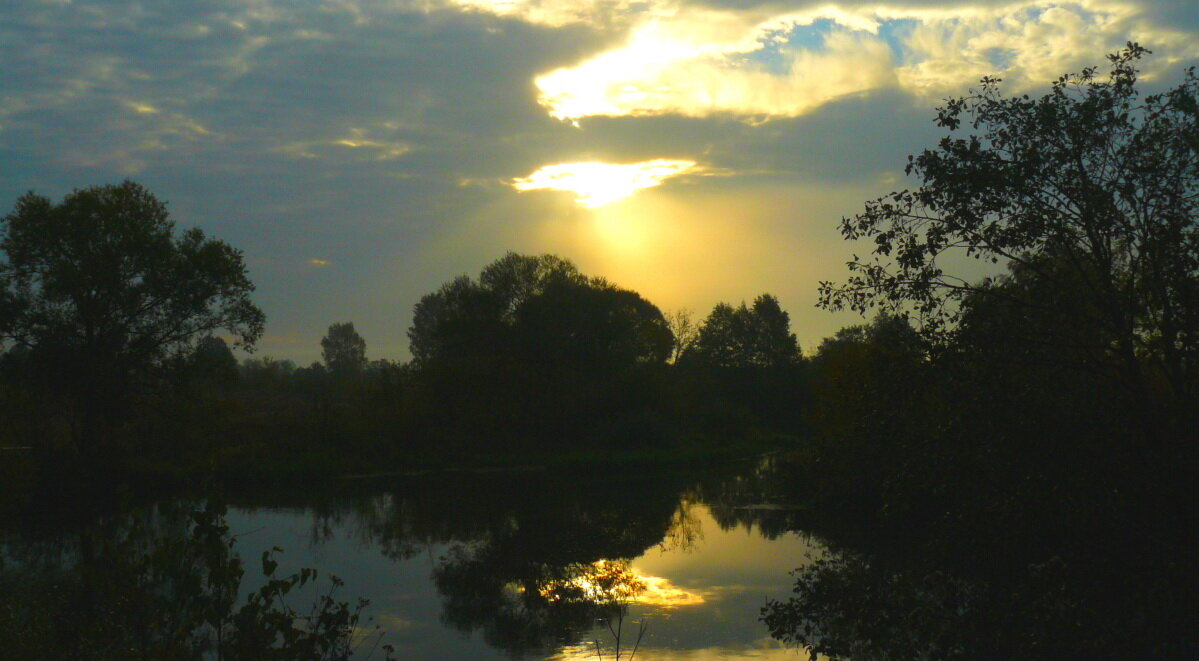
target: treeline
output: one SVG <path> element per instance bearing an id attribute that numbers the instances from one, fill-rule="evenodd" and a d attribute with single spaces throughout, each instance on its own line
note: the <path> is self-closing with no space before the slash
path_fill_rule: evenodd
<path id="1" fill-rule="evenodd" d="M 600 458 L 616 453 L 673 452 L 799 431 L 802 359 L 788 316 L 774 297 L 763 293 L 749 305 L 719 305 L 701 322 L 682 310 L 668 315 L 635 292 L 588 275 L 560 256 L 507 254 L 481 270 L 477 279 L 462 275 L 422 298 L 414 307 L 410 361 L 367 360 L 366 342 L 350 322 L 333 324 L 321 342 L 322 360 L 306 367 L 266 357 L 237 361 L 231 348 L 251 348 L 263 331 L 264 317 L 251 301 L 252 288 L 240 252 L 195 230 L 178 234 L 162 202 L 134 182 L 76 190 L 58 204 L 30 192 L 0 222 L 0 445 L 30 447 L 45 471 L 127 472 L 169 478 L 213 470 L 226 475 L 296 474 L 401 470 L 453 461 L 518 463 L 573 456 Z"/>
<path id="2" fill-rule="evenodd" d="M 574 264 L 552 255 L 529 256 L 510 253 L 483 269 L 478 279 L 459 277 L 418 301 L 410 331 L 412 361 L 367 360 L 366 343 L 351 323 L 333 323 L 322 343 L 322 360 L 305 367 L 267 358 L 247 358 L 239 364 L 219 340 L 205 340 L 189 362 L 190 376 L 179 381 L 186 395 L 169 397 L 179 409 L 163 421 L 188 419 L 195 447 L 211 448 L 214 438 L 243 438 L 227 447 L 222 463 L 226 472 L 253 465 L 281 451 L 294 463 L 307 456 L 306 470 L 321 471 L 335 465 L 348 472 L 372 472 L 465 462 L 493 465 L 516 465 L 561 460 L 618 460 L 631 455 L 662 458 L 740 449 L 798 433 L 803 394 L 801 355 L 786 314 L 773 296 L 762 295 L 751 305 L 718 305 L 706 319 L 695 322 L 685 311 L 667 315 L 636 293 L 579 273 Z"/>

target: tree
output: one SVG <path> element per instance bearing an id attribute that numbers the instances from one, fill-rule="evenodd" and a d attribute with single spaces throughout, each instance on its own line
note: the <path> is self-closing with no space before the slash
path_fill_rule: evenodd
<path id="1" fill-rule="evenodd" d="M 196 345 L 186 369 L 190 372 L 192 377 L 205 382 L 225 384 L 238 380 L 238 365 L 237 360 L 225 341 L 221 337 L 209 336 L 200 340 Z"/>
<path id="2" fill-rule="evenodd" d="M 31 192 L 18 199 L 13 211 L 0 220 L 0 345 L 23 348 L 40 373 L 52 378 L 51 391 L 72 403 L 78 415 L 76 440 L 89 452 L 95 450 L 95 435 L 103 418 L 110 418 L 137 381 L 170 356 L 189 353 L 201 339 L 223 329 L 240 345 L 250 349 L 263 331 L 264 315 L 249 299 L 253 289 L 240 252 L 194 228 L 177 234 L 165 204 L 137 183 L 128 182 L 75 190 L 58 203 Z"/>
<path id="3" fill-rule="evenodd" d="M 938 146 L 908 160 L 907 173 L 920 179 L 919 188 L 892 193 L 867 204 L 864 213 L 842 220 L 841 232 L 849 240 L 873 240 L 873 257 L 849 262 L 852 274 L 845 283 L 821 283 L 821 306 L 831 309 L 911 306 L 929 339 L 950 340 L 967 298 L 1001 298 L 1049 328 L 1090 327 L 1089 361 L 1109 382 L 1130 392 L 1147 412 L 1159 398 L 1175 411 L 1185 410 L 1196 396 L 1199 350 L 1199 83 L 1192 68 L 1179 85 L 1160 94 L 1139 97 L 1136 62 L 1149 51 L 1131 42 L 1124 51 L 1110 56 L 1110 74 L 1101 80 L 1093 67 L 1059 78 L 1045 97 L 1003 97 L 999 78 L 983 78 L 981 88 L 938 109 L 937 124 L 951 132 Z M 944 258 L 954 252 L 1019 271 L 1023 286 L 994 286 L 989 280 L 975 281 L 944 271 Z M 1058 305 L 1045 291 L 1069 297 L 1069 306 Z M 954 136 L 965 124 L 969 134 Z"/>
<path id="4" fill-rule="evenodd" d="M 503 303 L 488 290 L 472 280 L 469 276 L 462 275 L 445 284 L 437 291 L 423 296 L 414 308 L 413 323 L 408 332 L 411 354 L 417 363 L 424 363 L 451 356 L 465 357 L 480 352 L 487 352 L 503 342 L 506 327 L 501 320 Z"/>
<path id="5" fill-rule="evenodd" d="M 762 294 L 753 301 L 751 327 L 753 335 L 753 352 L 752 359 L 758 364 L 769 366 L 787 365 L 796 363 L 801 355 L 796 336 L 790 332 L 790 321 L 789 314 L 783 310 L 777 298 L 769 294 Z"/>
<path id="6" fill-rule="evenodd" d="M 325 365 L 330 372 L 337 374 L 353 374 L 361 372 L 366 365 L 366 342 L 355 330 L 352 322 L 345 323 L 335 323 L 330 326 L 326 335 L 321 341 L 322 355 Z"/>
<path id="7" fill-rule="evenodd" d="M 752 308 L 743 303 L 737 309 L 726 303 L 718 304 L 703 323 L 691 347 L 684 355 L 685 360 L 713 367 L 769 367 L 796 364 L 801 356 L 795 335 L 790 332 L 789 315 L 781 307 L 777 299 L 769 294 L 762 294 L 754 300 Z"/>
<path id="8" fill-rule="evenodd" d="M 528 300 L 519 310 L 513 334 L 519 339 L 520 351 L 525 361 L 556 367 L 620 369 L 640 364 L 661 364 L 669 358 L 674 339 L 666 320 L 659 309 L 636 293 L 619 288 L 601 279 L 578 281 L 562 279 L 547 286 L 541 294 Z"/>
<path id="9" fill-rule="evenodd" d="M 584 277 L 572 263 L 554 255 L 528 256 L 510 252 L 482 270 L 478 281 L 462 275 L 422 298 L 415 307 L 413 324 L 408 333 L 411 353 L 419 364 L 437 360 L 503 356 L 521 358 L 529 363 L 548 363 L 558 360 L 578 366 L 607 366 L 660 362 L 667 360 L 674 339 L 660 310 L 634 292 L 621 289 L 602 279 Z"/>
<path id="10" fill-rule="evenodd" d="M 671 362 L 676 363 L 694 344 L 698 336 L 699 328 L 695 321 L 693 312 L 686 308 L 682 308 L 665 313 L 666 322 L 674 337 L 675 341 L 671 356 Z"/>
<path id="11" fill-rule="evenodd" d="M 479 279 L 480 286 L 492 294 L 501 306 L 501 314 L 505 321 L 511 322 L 519 309 L 526 301 L 544 292 L 550 284 L 564 281 L 583 284 L 586 279 L 571 262 L 555 255 L 547 254 L 536 256 L 528 256 L 509 251 L 504 256 L 483 269 Z"/>

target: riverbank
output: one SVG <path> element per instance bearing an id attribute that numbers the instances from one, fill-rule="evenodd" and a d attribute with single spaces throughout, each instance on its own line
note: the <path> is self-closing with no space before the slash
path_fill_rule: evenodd
<path id="1" fill-rule="evenodd" d="M 544 442 L 540 451 L 520 454 L 447 452 L 434 448 L 411 449 L 400 446 L 370 454 L 348 452 L 325 446 L 299 450 L 249 442 L 201 454 L 192 452 L 177 456 L 149 455 L 131 456 L 98 463 L 66 458 L 44 458 L 28 452 L 0 454 L 0 475 L 6 487 L 0 495 L 0 513 L 15 515 L 30 503 L 51 500 L 65 503 L 120 498 L 142 499 L 178 494 L 215 485 L 234 490 L 414 478 L 453 473 L 487 474 L 492 473 L 601 471 L 634 472 L 697 468 L 726 465 L 797 447 L 799 439 L 793 436 L 750 430 L 734 438 L 711 437 L 676 440 L 651 447 L 623 448 L 601 445 L 557 451 L 563 444 Z"/>

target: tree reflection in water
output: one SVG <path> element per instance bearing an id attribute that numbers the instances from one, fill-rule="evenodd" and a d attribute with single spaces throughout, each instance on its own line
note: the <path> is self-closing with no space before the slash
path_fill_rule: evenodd
<path id="1" fill-rule="evenodd" d="M 298 610 L 285 596 L 315 582 L 317 570 L 305 569 L 290 575 L 276 574 L 278 548 L 262 553 L 260 586 L 251 590 L 242 584 L 247 567 L 234 547 L 221 499 L 208 499 L 205 504 L 171 503 L 101 518 L 76 533 L 40 543 L 0 545 L 0 650 L 10 659 L 84 658 L 89 659 L 303 659 L 346 660 L 357 654 L 366 637 L 359 626 L 365 599 L 352 606 L 335 595 L 342 582 L 334 576 L 327 592 L 315 596 L 310 609 Z M 390 647 L 379 648 L 390 658 Z"/>
<path id="2" fill-rule="evenodd" d="M 378 613 L 381 622 L 399 616 L 425 625 L 423 614 L 440 612 L 440 622 L 450 630 L 477 636 L 493 648 L 513 658 L 543 658 L 571 651 L 587 658 L 612 658 L 619 640 L 622 659 L 637 647 L 638 624 L 646 613 L 673 611 L 671 616 L 652 623 L 637 657 L 661 653 L 661 641 L 680 639 L 695 645 L 725 644 L 735 635 L 740 644 L 765 638 L 766 632 L 754 619 L 756 603 L 739 604 L 742 621 L 700 631 L 686 628 L 707 622 L 696 607 L 717 595 L 700 582 L 680 586 L 633 566 L 633 559 L 706 549 L 703 525 L 749 529 L 773 538 L 792 526 L 794 514 L 778 506 L 785 503 L 762 492 L 773 480 L 769 465 L 746 477 L 745 465 L 684 472 L 652 470 L 622 472 L 477 474 L 464 472 L 410 477 L 390 482 L 341 482 L 317 489 L 237 494 L 234 498 L 242 530 L 250 531 L 291 519 L 309 526 L 298 542 L 332 550 L 339 540 L 358 550 L 372 549 L 397 562 L 394 575 L 385 564 L 358 573 L 354 583 L 373 582 L 371 597 L 385 603 L 389 596 L 423 589 L 412 581 L 424 573 L 409 560 L 429 556 L 430 601 L 407 602 L 404 612 Z M 70 562 L 26 539 L 11 547 L 51 568 Z M 434 654 L 440 636 L 430 628 L 418 644 L 422 654 Z M 186 536 L 186 525 L 174 525 L 155 533 L 164 538 Z M 338 573 L 355 572 L 356 555 L 346 555 Z M 156 506 L 166 512 L 184 505 L 168 501 Z M 290 550 L 298 541 L 286 536 L 278 542 Z M 70 532 L 59 539 L 78 544 L 79 535 Z M 785 570 L 779 569 L 779 585 L 785 580 Z M 726 578 L 734 586 L 744 578 Z M 715 600 L 727 606 L 727 594 Z M 388 636 L 415 636 L 396 632 Z"/>
<path id="3" fill-rule="evenodd" d="M 628 561 L 663 541 L 677 519 L 679 488 L 664 482 L 658 489 L 636 491 L 637 496 L 601 486 L 572 492 L 553 491 L 553 500 L 539 499 L 533 508 L 520 508 L 495 521 L 485 534 L 455 543 L 434 567 L 434 581 L 443 598 L 443 622 L 463 632 L 481 631 L 486 642 L 517 658 L 580 642 L 598 623 L 622 619 L 630 599 L 645 590 L 645 583 L 630 570 Z"/>
<path id="4" fill-rule="evenodd" d="M 316 511 L 310 537 L 314 541 L 328 540 L 335 530 L 353 530 L 359 541 L 398 561 L 429 553 L 434 584 L 441 597 L 441 623 L 465 634 L 479 632 L 488 644 L 517 659 L 549 654 L 565 646 L 596 643 L 593 633 L 612 627 L 603 637 L 610 656 L 617 639 L 630 633 L 622 630 L 630 602 L 643 601 L 665 607 L 702 603 L 701 596 L 674 588 L 662 579 L 636 575 L 629 562 L 652 549 L 689 551 L 704 535 L 695 507 L 697 475 L 664 471 L 596 475 L 593 471 L 585 476 L 573 474 L 443 474 L 402 480 L 379 494 L 377 486 L 365 486 L 363 496 L 350 490 L 314 504 L 309 493 L 304 503 Z M 633 648 L 623 640 L 622 659 Z M 724 479 L 729 471 L 723 468 L 715 479 Z M 276 496 L 264 500 L 277 505 L 282 501 Z"/>

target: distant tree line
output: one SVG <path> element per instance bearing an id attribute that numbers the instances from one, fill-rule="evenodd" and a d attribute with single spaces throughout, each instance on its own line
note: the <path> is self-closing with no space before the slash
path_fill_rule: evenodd
<path id="1" fill-rule="evenodd" d="M 237 360 L 232 348 L 251 350 L 262 333 L 265 316 L 251 301 L 253 288 L 240 252 L 195 230 L 178 233 L 164 203 L 135 182 L 75 190 L 58 203 L 30 192 L 0 222 L 0 406 L 7 414 L 0 442 L 34 446 L 46 466 L 121 469 L 167 475 L 214 464 L 236 473 L 274 470 L 283 465 L 299 472 L 410 463 L 435 457 L 462 456 L 488 460 L 580 452 L 673 447 L 695 436 L 741 436 L 756 427 L 798 430 L 799 369 L 803 360 L 787 315 L 773 295 L 760 295 L 751 306 L 720 304 L 700 323 L 683 310 L 667 315 L 637 293 L 581 272 L 561 256 L 508 253 L 482 269 L 477 279 L 461 275 L 418 300 L 409 332 L 411 363 L 367 359 L 367 343 L 351 322 L 333 323 L 320 343 L 322 360 L 306 368 L 267 357 Z"/>

